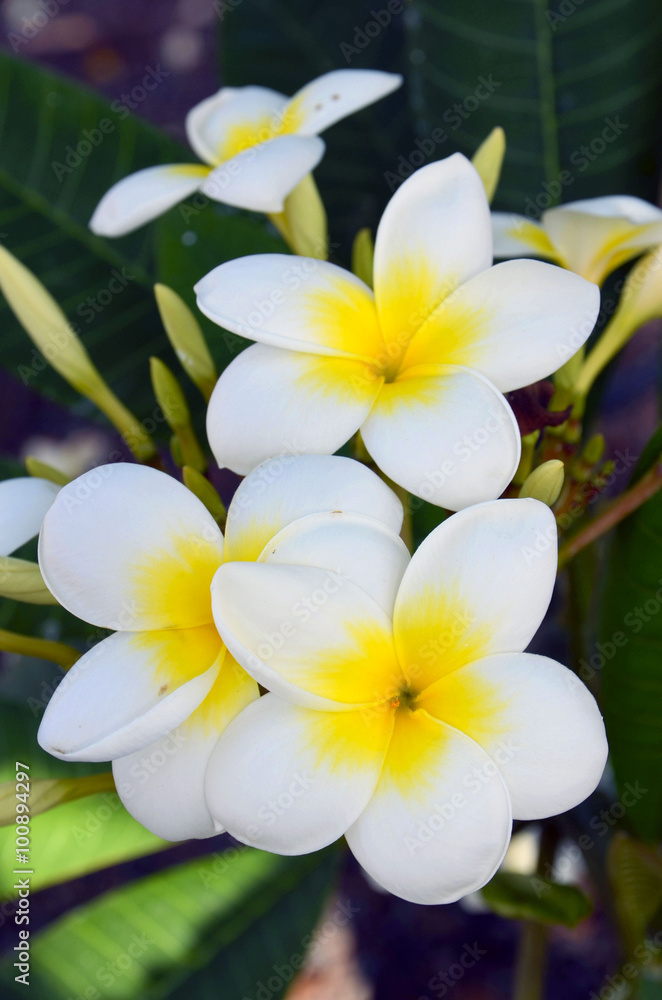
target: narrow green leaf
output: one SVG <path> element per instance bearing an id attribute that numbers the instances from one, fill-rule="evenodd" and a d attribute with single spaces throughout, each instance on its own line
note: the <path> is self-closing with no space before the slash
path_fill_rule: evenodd
<path id="1" fill-rule="evenodd" d="M 530 876 L 513 873 L 499 872 L 481 891 L 482 897 L 494 912 L 502 916 L 513 919 L 530 920 L 545 924 L 557 924 L 573 928 L 592 912 L 592 903 L 577 887 L 555 883 L 536 875 Z"/>

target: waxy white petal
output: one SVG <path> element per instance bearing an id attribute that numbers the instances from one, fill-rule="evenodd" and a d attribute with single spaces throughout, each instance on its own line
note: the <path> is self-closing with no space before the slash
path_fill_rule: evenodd
<path id="1" fill-rule="evenodd" d="M 496 212 L 492 212 L 491 219 L 492 223 L 494 247 L 494 255 L 496 259 L 508 258 L 541 257 L 545 259 L 556 260 L 558 256 L 544 228 L 541 223 L 516 214 Z"/>
<path id="2" fill-rule="evenodd" d="M 348 845 L 368 874 L 386 889 L 411 902 L 431 904 L 450 903 L 483 886 L 492 877 L 504 857 L 510 839 L 512 818 L 509 795 L 498 767 L 479 746 L 463 734 L 421 711 L 396 713 L 395 729 L 377 787 L 364 812 L 346 834 Z"/>
<path id="3" fill-rule="evenodd" d="M 462 365 L 479 371 L 502 392 L 511 391 L 551 375 L 582 347 L 594 328 L 600 307 L 599 287 L 571 272 L 554 265 L 531 260 L 516 260 L 502 263 L 482 272 L 465 283 L 440 306 L 414 338 L 402 362 L 403 368 L 429 363 Z"/>
<path id="4" fill-rule="evenodd" d="M 374 284 L 377 307 L 385 340 L 403 351 L 411 338 L 429 316 L 454 289 L 492 264 L 492 232 L 488 202 L 480 176 L 470 162 L 459 153 L 419 169 L 400 186 L 389 202 L 378 227 L 375 244 Z"/>
<path id="5" fill-rule="evenodd" d="M 45 515 L 52 504 L 59 490 L 58 486 L 47 480 L 37 477 L 17 477 L 0 482 L 0 556 L 6 556 L 13 552 L 39 533 Z"/>
<path id="6" fill-rule="evenodd" d="M 532 820 L 562 813 L 582 802 L 596 787 L 603 773 L 608 751 L 604 725 L 595 699 L 575 674 L 555 661 L 546 657 L 524 653 L 508 653 L 486 657 L 451 672 L 426 692 L 420 703 L 432 714 L 464 732 L 478 743 L 500 767 L 512 801 L 515 819 Z"/>
<path id="7" fill-rule="evenodd" d="M 314 136 L 281 135 L 239 152 L 231 158 L 213 169 L 204 180 L 201 186 L 203 194 L 214 200 L 237 207 L 259 212 L 278 213 L 283 211 L 285 198 L 307 174 L 315 168 L 324 154 L 325 146 L 322 140 Z"/>
<path id="8" fill-rule="evenodd" d="M 225 651 L 212 625 L 195 629 L 175 629 L 136 633 L 117 632 L 103 640 L 77 661 L 56 689 L 47 707 L 38 732 L 38 742 L 49 754 L 64 760 L 106 761 L 135 752 L 167 734 L 192 713 L 207 695 L 216 677 Z"/>
<path id="9" fill-rule="evenodd" d="M 222 373 L 211 397 L 207 415 L 207 436 L 217 463 L 243 476 L 269 457 L 305 454 L 331 454 L 340 448 L 357 430 L 367 415 L 381 386 L 381 380 L 367 371 L 365 363 L 345 358 L 331 358 L 283 350 L 257 343 L 243 351 Z"/>
<path id="10" fill-rule="evenodd" d="M 243 480 L 235 493 L 228 511 L 225 536 L 227 560 L 255 561 L 270 539 L 296 519 L 312 514 L 340 511 L 370 516 L 382 522 L 394 532 L 400 532 L 403 516 L 402 503 L 378 476 L 361 463 L 341 456 L 300 455 L 285 455 L 264 461 Z"/>
<path id="11" fill-rule="evenodd" d="M 286 96 L 268 88 L 257 86 L 248 86 L 239 88 L 225 87 L 192 108 L 187 115 L 185 125 L 189 143 L 200 159 L 211 165 L 215 165 L 235 154 L 231 144 L 248 140 L 252 135 L 255 142 L 263 142 L 273 137 L 288 101 Z"/>
<path id="12" fill-rule="evenodd" d="M 43 523 L 39 552 L 40 568 L 49 588 L 63 606 L 82 619 L 98 626 L 129 631 L 202 625 L 212 621 L 209 593 L 210 582 L 223 556 L 223 534 L 200 500 L 172 477 L 145 466 L 119 463 L 95 468 L 61 489 Z"/>
<path id="13" fill-rule="evenodd" d="M 98 236 L 117 237 L 127 234 L 159 216 L 199 189 L 209 172 L 208 168 L 193 164 L 181 164 L 145 168 L 124 178 L 111 187 L 102 198 L 95 210 L 89 224 L 90 229 Z"/>
<path id="14" fill-rule="evenodd" d="M 332 570 L 367 592 L 388 615 L 392 615 L 397 591 L 410 557 L 408 549 L 400 537 L 374 518 L 339 512 L 327 514 L 312 514 L 298 519 L 286 527 L 268 542 L 260 557 L 261 562 L 283 565 L 303 565 Z"/>
<path id="15" fill-rule="evenodd" d="M 215 576 L 212 587 L 212 603 L 216 625 L 230 652 L 257 681 L 284 699 L 306 707 L 335 711 L 363 707 L 390 697 L 404 685 L 404 678 L 395 658 L 391 620 L 366 592 L 334 571 L 310 567 L 237 562 L 223 565 Z"/>
<path id="16" fill-rule="evenodd" d="M 230 655 L 226 654 L 217 677 L 209 693 L 195 711 L 175 729 L 155 742 L 134 753 L 113 761 L 113 773 L 118 793 L 124 805 L 134 818 L 157 836 L 174 841 L 213 836 L 218 830 L 207 807 L 204 790 L 205 772 L 211 754 L 225 728 L 248 704 L 259 696 L 258 686 L 239 666 Z"/>
<path id="17" fill-rule="evenodd" d="M 220 825 L 242 842 L 266 850 L 288 855 L 302 854 L 321 849 L 341 837 L 365 807 L 376 785 L 390 736 L 392 720 L 386 712 L 370 716 L 360 712 L 318 712 L 287 703 L 273 694 L 267 694 L 251 705 L 229 726 L 213 752 L 206 775 L 206 792 L 209 809 Z"/>
<path id="18" fill-rule="evenodd" d="M 385 348 L 378 326 L 373 293 L 360 279 L 336 265 L 316 259 L 275 254 L 261 254 L 232 260 L 218 266 L 195 285 L 198 307 L 210 319 L 226 329 L 263 344 L 321 355 L 370 359 Z"/>
<path id="19" fill-rule="evenodd" d="M 384 385 L 361 430 L 364 443 L 377 465 L 395 482 L 417 496 L 451 510 L 457 510 L 474 503 L 497 497 L 511 481 L 519 463 L 521 440 L 514 414 L 502 394 L 486 379 L 476 371 L 453 366 L 428 366 L 409 370 L 405 377 Z"/>
<path id="20" fill-rule="evenodd" d="M 288 108 L 298 133 L 304 135 L 315 135 L 342 119 L 390 94 L 403 83 L 402 76 L 376 70 L 354 69 L 342 69 L 329 72 L 312 81 L 296 93 L 289 103 Z"/>
<path id="21" fill-rule="evenodd" d="M 394 635 L 401 663 L 419 690 L 461 665 L 491 653 L 522 651 L 534 636 L 548 608 L 555 581 L 557 558 L 556 524 L 552 511 L 543 503 L 530 499 L 500 500 L 473 506 L 447 519 L 424 540 L 412 558 L 401 584 L 394 612 Z"/>

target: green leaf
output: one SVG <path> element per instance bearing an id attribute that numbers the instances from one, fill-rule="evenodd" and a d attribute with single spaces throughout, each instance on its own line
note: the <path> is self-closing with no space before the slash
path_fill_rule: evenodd
<path id="1" fill-rule="evenodd" d="M 628 951 L 631 955 L 636 955 L 635 947 L 644 940 L 649 924 L 662 907 L 662 855 L 657 851 L 637 841 L 622 831 L 618 831 L 610 842 L 608 857 L 608 871 L 614 894 L 614 905 Z"/>
<path id="2" fill-rule="evenodd" d="M 29 867 L 35 872 L 31 877 L 32 891 L 132 858 L 141 856 L 169 846 L 137 823 L 126 811 L 115 793 L 103 792 L 59 806 L 54 810 L 34 816 L 30 823 Z M 39 720 L 35 713 L 20 705 L 0 701 L 0 782 L 15 780 L 16 761 L 29 765 L 30 779 L 57 778 L 67 779 L 107 771 L 109 765 L 61 761 L 49 755 L 38 746 L 36 736 Z M 16 866 L 16 836 L 15 827 L 0 827 L 0 893 L 5 898 L 12 898 L 13 871 Z"/>
<path id="3" fill-rule="evenodd" d="M 96 998 L 156 1000 L 165 997 L 200 1000 L 254 996 L 260 982 L 276 976 L 268 990 L 273 1000 L 282 996 L 301 961 L 336 867 L 337 852 L 333 849 L 300 858 L 282 858 L 242 847 L 190 862 L 134 882 L 72 912 L 32 940 L 31 948 L 37 1000 L 42 996 L 55 1000 L 86 996 L 94 988 Z M 5 964 L 3 975 L 12 974 Z"/>
<path id="4" fill-rule="evenodd" d="M 419 134 L 437 146 L 431 158 L 443 157 L 457 149 L 470 156 L 495 125 L 503 126 L 508 141 L 505 162 L 495 207 L 535 216 L 556 202 L 624 192 L 654 198 L 657 123 L 662 105 L 662 67 L 659 50 L 662 10 L 657 0 L 583 0 L 582 5 L 543 0 L 508 0 L 490 7 L 488 19 L 484 0 L 413 0 L 418 17 L 412 42 L 416 55 L 411 86 L 419 116 Z M 430 138 L 436 128 L 437 143 Z"/>
<path id="5" fill-rule="evenodd" d="M 643 840 L 658 840 L 662 835 L 662 785 L 659 780 L 662 769 L 662 672 L 659 665 L 662 652 L 662 493 L 658 493 L 618 526 L 612 539 L 600 608 L 599 640 L 589 660 L 590 667 L 602 668 L 602 698 L 612 763 L 621 800 L 626 801 L 630 785 L 641 789 L 627 813 L 626 821 Z"/>
<path id="6" fill-rule="evenodd" d="M 210 202 L 202 208 L 192 203 L 172 209 L 162 220 L 115 241 L 93 236 L 87 225 L 98 200 L 113 183 L 145 166 L 195 160 L 190 151 L 131 115 L 119 100 L 109 105 L 93 93 L 22 60 L 0 54 L 0 233 L 4 244 L 40 278 L 74 324 L 92 358 L 117 395 L 143 420 L 156 409 L 148 378 L 148 357 L 158 353 L 171 365 L 175 363 L 151 291 L 156 280 L 163 280 L 191 303 L 193 282 L 213 266 L 236 255 L 284 248 L 281 240 L 267 232 L 266 223 Z M 42 359 L 2 301 L 0 311 L 3 333 L 3 364 L 21 381 L 67 404 L 75 402 L 80 412 L 93 413 Z M 160 247 L 154 237 L 169 234 L 166 243 Z M 206 332 L 214 327 L 204 320 Z"/>
<path id="7" fill-rule="evenodd" d="M 522 874 L 499 872 L 481 891 L 482 897 L 491 909 L 501 916 L 513 919 L 526 919 L 545 924 L 558 924 L 569 927 L 574 927 L 592 913 L 592 902 L 576 887 L 552 882 L 538 875 L 527 876 Z"/>

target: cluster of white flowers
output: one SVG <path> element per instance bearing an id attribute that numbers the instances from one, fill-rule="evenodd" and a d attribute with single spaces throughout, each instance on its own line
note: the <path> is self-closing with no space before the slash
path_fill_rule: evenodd
<path id="1" fill-rule="evenodd" d="M 227 831 L 243 843 L 287 855 L 319 850 L 343 835 L 364 869 L 387 890 L 419 903 L 450 902 L 487 883 L 503 860 L 514 819 L 532 820 L 559 813 L 583 801 L 600 779 L 608 752 L 603 723 L 594 698 L 572 672 L 553 660 L 524 652 L 546 613 L 556 576 L 555 520 L 549 507 L 535 499 L 499 499 L 519 465 L 521 441 L 514 415 L 503 394 L 551 375 L 587 341 L 599 311 L 599 282 L 614 267 L 662 240 L 662 213 L 633 199 L 599 199 L 549 211 L 542 222 L 492 215 L 481 177 L 470 161 L 457 154 L 416 171 L 397 191 L 383 215 L 374 244 L 374 290 L 350 272 L 323 260 L 274 254 L 243 257 L 218 266 L 196 285 L 199 309 L 219 325 L 257 342 L 226 367 L 213 392 L 206 422 L 217 464 L 245 476 L 229 507 L 225 535 L 201 501 L 176 479 L 146 466 L 117 463 L 94 470 L 56 491 L 34 480 L 33 532 L 46 512 L 39 544 L 39 566 L 51 594 L 78 618 L 115 632 L 82 656 L 57 689 L 40 724 L 39 744 L 63 760 L 112 761 L 117 789 L 128 810 L 151 831 L 172 841 Z M 91 224 L 97 233 L 117 236 L 147 221 L 196 189 L 231 204 L 276 214 L 324 153 L 319 131 L 400 85 L 390 74 L 344 70 L 325 75 L 290 99 L 264 88 L 225 89 L 192 110 L 186 122 L 191 145 L 209 167 L 154 167 L 119 182 L 100 202 Z M 454 512 L 411 554 L 401 539 L 402 503 L 381 477 L 360 462 L 333 454 L 358 432 L 376 468 L 402 489 Z M 497 256 L 538 255 L 555 263 L 521 258 L 492 266 L 494 229 Z M 26 504 L 26 485 L 12 487 Z"/>

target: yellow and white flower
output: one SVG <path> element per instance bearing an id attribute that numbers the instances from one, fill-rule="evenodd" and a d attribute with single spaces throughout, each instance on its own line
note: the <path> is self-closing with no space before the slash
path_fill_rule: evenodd
<path id="1" fill-rule="evenodd" d="M 377 476 L 351 459 L 307 456 L 267 461 L 239 486 L 229 510 L 225 537 L 201 501 L 175 479 L 148 467 L 120 464 L 101 466 L 64 487 L 46 516 L 40 538 L 40 565 L 48 585 L 63 606 L 92 625 L 117 630 L 86 653 L 62 680 L 46 710 L 38 735 L 41 747 L 64 760 L 111 760 L 119 795 L 136 819 L 155 833 L 171 840 L 212 835 L 214 828 L 203 795 L 204 769 L 220 733 L 238 712 L 259 695 L 257 684 L 227 653 L 213 622 L 210 586 L 221 563 L 257 560 L 319 567 L 324 593 L 349 580 L 386 607 L 392 599 L 410 555 L 397 535 L 402 519 L 402 504 Z"/>
<path id="2" fill-rule="evenodd" d="M 484 187 L 475 168 L 460 153 L 420 169 L 400 186 L 387 207 L 375 237 L 374 292 L 353 274 L 325 261 L 279 255 L 252 255 L 219 265 L 196 285 L 198 308 L 221 326 L 258 342 L 239 355 L 222 374 L 210 401 L 206 428 L 217 462 L 243 475 L 266 457 L 294 449 L 303 453 L 333 453 L 359 429 L 373 460 L 392 480 L 419 497 L 453 510 L 498 496 L 509 483 L 520 461 L 520 437 L 514 415 L 503 394 L 553 373 L 590 336 L 599 308 L 599 288 L 558 267 L 531 260 L 505 262 L 492 268 L 492 225 Z"/>
<path id="3" fill-rule="evenodd" d="M 600 285 L 613 270 L 652 247 L 662 242 L 662 209 L 636 197 L 621 195 L 586 199 L 551 208 L 543 213 L 539 222 L 517 214 L 493 213 L 494 255 L 498 258 L 533 256 L 550 260 Z"/>
<path id="4" fill-rule="evenodd" d="M 206 779 L 207 805 L 218 823 L 242 842 L 285 855 L 316 851 L 343 835 L 363 867 L 381 885 L 405 899 L 421 903 L 448 903 L 484 885 L 500 865 L 510 840 L 512 819 L 536 819 L 562 812 L 581 802 L 597 785 L 607 754 L 604 726 L 594 699 L 575 675 L 552 659 L 523 652 L 545 614 L 552 593 L 556 567 L 555 521 L 548 507 L 535 500 L 497 500 L 470 508 L 446 520 L 420 546 L 406 570 L 393 605 L 387 610 L 349 580 L 313 613 L 299 619 L 295 632 L 281 643 L 264 643 L 291 615 L 291 611 L 320 587 L 324 572 L 312 567 L 237 563 L 221 566 L 212 585 L 213 616 L 230 651 L 253 677 L 272 692 L 247 707 L 226 729 L 209 760 Z"/>
<path id="5" fill-rule="evenodd" d="M 157 166 L 144 169 L 121 180 L 104 195 L 90 221 L 92 231 L 103 236 L 115 237 L 123 235 L 150 221 L 198 190 L 211 199 L 241 208 L 268 213 L 282 213 L 285 198 L 320 161 L 326 146 L 317 135 L 336 122 L 384 97 L 402 84 L 400 75 L 373 70 L 344 69 L 327 73 L 306 85 L 291 98 L 261 86 L 225 87 L 190 110 L 186 120 L 188 143 L 204 163 Z"/>

